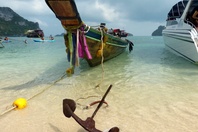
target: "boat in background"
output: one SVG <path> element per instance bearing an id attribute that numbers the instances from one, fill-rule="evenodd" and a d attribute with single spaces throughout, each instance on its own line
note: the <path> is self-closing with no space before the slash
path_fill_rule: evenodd
<path id="1" fill-rule="evenodd" d="M 44 35 L 43 30 L 39 29 L 35 29 L 37 30 L 29 30 L 25 33 L 28 38 L 40 38 L 44 37 Z"/>
<path id="2" fill-rule="evenodd" d="M 35 39 L 32 41 L 37 42 L 55 42 L 54 38 L 53 40 L 47 39 L 49 40 L 45 40 L 39 39 L 40 40 Z"/>
<path id="3" fill-rule="evenodd" d="M 74 67 L 79 65 L 79 59 L 78 57 L 86 59 L 88 63 L 91 67 L 96 66 L 102 63 L 119 55 L 125 51 L 129 43 L 131 48 L 134 44 L 128 40 L 122 38 L 122 36 L 118 34 L 119 35 L 114 35 L 107 32 L 108 30 L 105 23 L 101 23 L 100 25 L 96 27 L 92 27 L 87 25 L 83 23 L 77 9 L 76 4 L 74 0 L 45 0 L 47 4 L 61 22 L 64 28 L 67 32 L 68 33 L 64 36 L 65 40 L 66 50 L 71 67 L 66 71 L 69 73 L 73 73 Z"/>
<path id="4" fill-rule="evenodd" d="M 42 37 L 39 39 L 35 39 L 32 41 L 37 42 L 55 42 L 54 38 L 51 34 L 48 39 L 46 39 L 43 37 Z"/>
<path id="5" fill-rule="evenodd" d="M 12 41 L 7 37 L 5 37 L 2 41 L 1 39 L 1 43 L 10 43 Z"/>
<path id="6" fill-rule="evenodd" d="M 179 55 L 192 62 L 197 64 L 198 62 L 198 14 L 194 14 L 198 11 L 198 0 L 183 0 L 174 5 L 170 11 L 169 12 L 167 18 L 167 22 L 166 27 L 162 32 L 165 45 L 169 49 L 178 55 Z"/>
<path id="7" fill-rule="evenodd" d="M 115 29 L 110 29 L 109 28 L 108 33 L 114 35 L 114 36 L 123 37 L 127 37 L 128 35 L 127 31 L 126 33 L 125 30 Z"/>
<path id="8" fill-rule="evenodd" d="M 126 33 L 125 30 L 121 30 L 121 37 L 127 37 L 128 35 L 127 31 Z"/>
<path id="9" fill-rule="evenodd" d="M 10 40 L 3 40 L 2 43 L 9 43 L 13 41 Z"/>

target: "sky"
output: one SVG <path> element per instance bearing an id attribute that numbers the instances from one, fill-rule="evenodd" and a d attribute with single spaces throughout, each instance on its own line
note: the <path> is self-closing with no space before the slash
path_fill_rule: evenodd
<path id="1" fill-rule="evenodd" d="M 135 36 L 150 36 L 154 30 L 155 30 L 161 25 L 166 26 L 166 20 L 167 14 L 170 10 L 173 5 L 181 0 L 75 0 L 76 4 L 82 20 L 86 24 L 91 26 L 95 26 L 100 24 L 101 22 L 106 23 L 107 28 L 119 28 L 124 30 L 127 32 L 131 33 Z M 45 0 L 0 0 L 1 4 L 0 7 L 9 7 L 18 14 L 29 21 L 38 22 L 40 27 L 44 32 L 45 36 L 54 35 L 60 34 L 65 32 L 59 20 L 56 18 L 54 14 L 49 8 L 45 2 Z"/>

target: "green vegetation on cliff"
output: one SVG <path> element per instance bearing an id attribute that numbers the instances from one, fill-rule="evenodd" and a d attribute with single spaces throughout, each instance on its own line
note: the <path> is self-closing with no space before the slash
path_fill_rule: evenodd
<path id="1" fill-rule="evenodd" d="M 25 36 L 25 32 L 28 30 L 33 29 L 40 29 L 39 26 L 40 25 L 36 22 L 32 22 L 27 20 L 20 16 L 11 9 L 12 8 L 6 7 L 0 7 L 0 36 Z"/>

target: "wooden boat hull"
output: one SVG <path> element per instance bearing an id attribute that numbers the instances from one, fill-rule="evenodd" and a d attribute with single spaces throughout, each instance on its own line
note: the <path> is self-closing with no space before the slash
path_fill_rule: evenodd
<path id="1" fill-rule="evenodd" d="M 115 57 L 124 52 L 128 44 L 126 41 L 119 38 L 115 36 L 110 35 L 104 32 L 103 37 L 105 36 L 108 39 L 103 47 L 103 56 L 104 62 Z M 92 58 L 93 59 L 88 59 L 86 58 L 87 61 L 90 66 L 95 66 L 101 64 L 101 60 L 102 56 L 98 56 L 97 54 L 101 47 L 101 32 L 99 30 L 91 28 L 87 34 L 85 34 L 88 48 L 91 54 Z"/>
<path id="2" fill-rule="evenodd" d="M 80 32 L 81 37 L 85 36 L 86 40 L 80 43 L 83 43 L 82 47 L 86 48 L 87 49 L 82 49 L 87 53 L 84 57 L 87 61 L 90 66 L 95 66 L 100 64 L 110 59 L 115 57 L 124 52 L 129 42 L 128 40 L 125 40 L 120 37 L 112 35 L 107 33 L 107 31 L 105 27 L 101 27 L 93 28 L 86 25 L 82 22 L 75 3 L 74 0 L 46 0 L 46 3 L 55 14 L 57 18 L 61 21 L 61 23 L 67 32 L 68 34 L 66 38 L 65 36 L 66 50 L 68 55 L 68 59 L 73 67 L 77 63 L 73 62 L 70 62 L 76 60 L 76 59 L 71 57 L 73 57 L 77 55 L 75 53 L 79 50 L 74 47 L 78 47 L 78 42 L 72 42 L 74 41 L 78 41 L 79 38 L 77 37 L 79 32 Z M 74 45 L 74 43 L 77 43 L 77 45 Z"/>

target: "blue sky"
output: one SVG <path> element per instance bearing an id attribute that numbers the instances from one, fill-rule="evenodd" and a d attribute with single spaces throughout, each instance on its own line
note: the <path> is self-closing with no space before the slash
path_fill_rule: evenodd
<path id="1" fill-rule="evenodd" d="M 164 25 L 165 27 L 165 22 L 167 14 L 173 5 L 181 0 L 75 0 L 81 17 L 84 22 L 89 25 L 92 26 L 100 24 L 101 22 L 105 22 L 108 28 L 118 28 L 123 29 L 131 33 L 136 36 L 150 36 L 153 31 L 158 28 L 159 25 Z M 59 21 L 48 7 L 45 2 L 45 0 L 1 0 L 1 7 L 9 7 L 25 19 L 39 23 L 41 29 L 43 29 L 46 36 L 51 34 L 53 35 L 60 34 L 65 32 Z"/>

